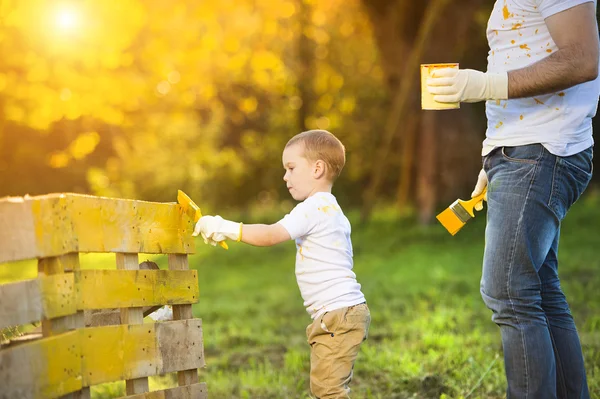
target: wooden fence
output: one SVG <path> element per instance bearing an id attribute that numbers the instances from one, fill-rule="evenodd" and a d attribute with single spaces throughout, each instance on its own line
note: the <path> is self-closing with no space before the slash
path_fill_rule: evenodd
<path id="1" fill-rule="evenodd" d="M 198 382 L 198 368 L 204 367 L 204 361 L 201 320 L 192 316 L 192 304 L 198 302 L 199 294 L 197 272 L 188 268 L 188 254 L 195 252 L 192 236 L 193 224 L 176 203 L 156 203 L 70 194 L 54 194 L 43 196 L 0 199 L 0 263 L 12 262 L 4 267 L 20 267 L 14 261 L 37 259 L 38 275 L 36 279 L 0 285 L 0 329 L 41 321 L 42 335 L 0 347 L 0 399 L 27 398 L 90 398 L 90 386 L 109 382 L 126 380 L 126 399 L 207 398 L 206 384 Z M 116 266 L 107 264 L 105 270 L 88 270 L 80 268 L 80 253 L 107 253 L 115 253 Z M 148 376 L 178 372 L 178 387 L 149 393 Z M 149 254 L 168 254 L 168 270 L 139 266 L 138 253 Z M 173 321 L 144 323 L 144 315 L 165 304 L 173 305 Z"/>

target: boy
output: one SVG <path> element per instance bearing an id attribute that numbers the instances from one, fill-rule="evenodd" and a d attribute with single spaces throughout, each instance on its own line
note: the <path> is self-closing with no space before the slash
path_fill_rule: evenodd
<path id="1" fill-rule="evenodd" d="M 361 344 L 367 337 L 370 320 L 370 312 L 352 269 L 353 265 L 350 223 L 343 213 L 331 191 L 334 181 L 339 175 L 345 163 L 345 147 L 333 134 L 323 130 L 312 130 L 295 135 L 285 146 L 282 157 L 285 174 L 283 178 L 292 197 L 300 203 L 279 222 L 269 225 L 260 224 L 246 225 L 222 219 L 220 216 L 203 216 L 196 225 L 194 235 L 201 234 L 205 241 L 213 245 L 226 239 L 240 241 L 257 246 L 271 246 L 291 239 L 295 240 L 297 248 L 295 273 L 305 307 L 313 320 L 306 330 L 311 352 L 310 390 L 318 398 L 349 398 L 349 384 L 351 380 L 353 367 Z"/>

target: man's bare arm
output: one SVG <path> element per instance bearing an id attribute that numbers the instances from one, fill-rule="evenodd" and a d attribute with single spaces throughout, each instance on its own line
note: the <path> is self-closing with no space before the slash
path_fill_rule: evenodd
<path id="1" fill-rule="evenodd" d="M 544 59 L 524 68 L 508 72 L 508 98 L 519 98 L 552 93 L 595 79 L 598 75 L 599 50 L 598 33 L 594 2 L 588 2 L 548 17 L 545 22 L 554 41 L 558 47 L 557 51 Z"/>

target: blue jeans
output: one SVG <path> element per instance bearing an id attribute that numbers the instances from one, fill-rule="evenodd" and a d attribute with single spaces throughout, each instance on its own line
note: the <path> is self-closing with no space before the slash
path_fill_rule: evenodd
<path id="1" fill-rule="evenodd" d="M 557 256 L 561 222 L 568 210 L 584 191 L 591 179 L 593 151 L 591 147 L 573 156 L 559 157 L 550 153 L 540 144 L 522 146 L 497 148 L 484 158 L 484 168 L 488 177 L 488 206 L 481 290 L 484 301 L 493 312 L 492 320 L 499 326 L 501 331 L 507 381 L 507 398 L 547 399 L 558 398 L 589 398 L 589 394 L 580 341 L 567 301 L 559 282 Z"/>

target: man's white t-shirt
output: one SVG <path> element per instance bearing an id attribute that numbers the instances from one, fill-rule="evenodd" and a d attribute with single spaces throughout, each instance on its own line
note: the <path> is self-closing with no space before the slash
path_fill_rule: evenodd
<path id="1" fill-rule="evenodd" d="M 488 123 L 482 154 L 487 155 L 494 147 L 515 146 L 540 143 L 550 152 L 559 156 L 568 156 L 579 152 L 593 145 L 592 132 L 592 118 L 596 113 L 600 88 L 600 80 L 596 79 L 556 93 L 520 99 L 486 101 L 486 111 Z M 488 72 L 504 72 L 522 68 L 548 57 L 558 49 L 551 36 L 545 23 L 545 18 L 592 0 L 497 0 L 487 26 L 487 36 L 490 49 L 488 56 Z"/>
<path id="2" fill-rule="evenodd" d="M 300 291 L 307 311 L 314 319 L 327 312 L 344 307 L 355 305 L 366 301 L 353 270 L 353 255 L 351 239 L 351 225 L 342 211 L 336 199 L 331 193 L 319 192 L 300 203 L 278 223 L 284 227 L 295 241 L 297 246 L 295 273 Z"/>

